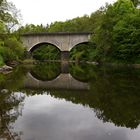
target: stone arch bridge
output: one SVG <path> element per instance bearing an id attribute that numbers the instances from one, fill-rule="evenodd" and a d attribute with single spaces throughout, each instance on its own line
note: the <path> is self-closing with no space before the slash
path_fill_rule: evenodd
<path id="1" fill-rule="evenodd" d="M 21 39 L 24 45 L 27 49 L 27 51 L 31 52 L 35 49 L 38 44 L 46 43 L 51 44 L 57 47 L 61 52 L 61 59 L 63 60 L 68 59 L 69 53 L 70 50 L 75 46 L 82 43 L 86 43 L 90 41 L 90 37 L 92 33 L 87 32 L 77 33 L 65 33 L 60 32 L 56 33 L 26 33 L 21 35 Z"/>

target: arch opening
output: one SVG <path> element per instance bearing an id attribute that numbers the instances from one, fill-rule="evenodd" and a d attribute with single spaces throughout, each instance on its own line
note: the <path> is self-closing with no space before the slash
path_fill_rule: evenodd
<path id="1" fill-rule="evenodd" d="M 53 44 L 45 42 L 37 44 L 30 49 L 30 52 L 33 58 L 34 59 L 42 61 L 53 60 L 60 60 L 61 58 L 61 52 L 59 48 Z"/>
<path id="2" fill-rule="evenodd" d="M 71 61 L 81 62 L 82 61 L 90 61 L 92 58 L 92 54 L 90 53 L 94 52 L 95 46 L 95 44 L 91 42 L 83 42 L 81 43 L 80 43 L 74 46 L 70 51 L 70 56 L 69 57 Z"/>

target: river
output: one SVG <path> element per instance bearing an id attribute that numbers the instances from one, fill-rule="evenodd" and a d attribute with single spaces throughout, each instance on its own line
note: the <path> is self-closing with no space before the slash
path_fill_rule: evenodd
<path id="1" fill-rule="evenodd" d="M 140 69 L 136 68 L 117 66 L 98 66 L 89 64 L 61 63 L 41 63 L 34 65 L 20 65 L 14 68 L 12 73 L 6 74 L 0 74 L 0 139 L 3 140 L 139 140 L 140 136 Z"/>

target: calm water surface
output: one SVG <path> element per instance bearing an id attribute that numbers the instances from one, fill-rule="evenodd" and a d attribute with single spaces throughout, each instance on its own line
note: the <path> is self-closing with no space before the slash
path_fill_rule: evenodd
<path id="1" fill-rule="evenodd" d="M 0 74 L 0 140 L 139 140 L 140 138 L 140 69 L 124 67 L 97 66 L 84 64 L 41 63 L 36 65 L 23 66 L 19 66 L 14 69 L 12 73 L 6 74 Z"/>

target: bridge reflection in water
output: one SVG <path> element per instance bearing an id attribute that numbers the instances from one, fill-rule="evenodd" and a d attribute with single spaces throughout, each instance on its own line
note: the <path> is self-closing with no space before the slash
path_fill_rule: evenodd
<path id="1" fill-rule="evenodd" d="M 72 77 L 72 76 L 69 72 L 69 64 L 67 63 L 61 63 L 61 70 L 60 74 L 54 79 L 50 80 L 43 81 L 45 80 L 41 80 L 35 77 L 32 73 L 33 72 L 28 72 L 26 76 L 26 78 L 24 82 L 24 87 L 27 88 L 35 88 L 40 89 L 38 88 L 47 89 L 62 89 L 79 90 L 89 90 L 90 88 L 89 84 L 85 82 L 80 81 Z"/>

